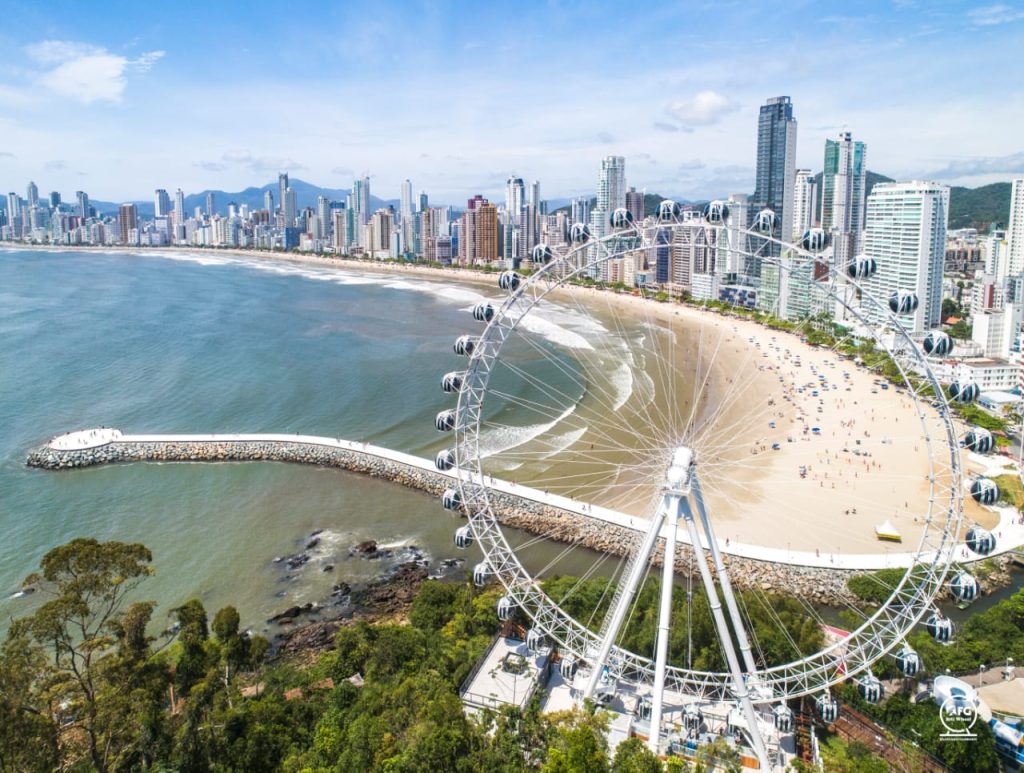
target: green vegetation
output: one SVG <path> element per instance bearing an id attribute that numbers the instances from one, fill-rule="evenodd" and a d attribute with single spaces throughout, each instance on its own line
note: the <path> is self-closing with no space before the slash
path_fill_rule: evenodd
<path id="1" fill-rule="evenodd" d="M 941 311 L 941 316 L 943 320 L 951 316 L 958 317 L 963 317 L 963 310 L 960 303 L 952 298 L 945 298 L 942 300 Z"/>
<path id="2" fill-rule="evenodd" d="M 1011 191 L 1011 184 L 1007 182 L 999 182 L 972 189 L 958 186 L 951 187 L 949 211 L 949 229 L 973 227 L 985 232 L 993 223 L 1003 228 L 1008 225 Z"/>
<path id="3" fill-rule="evenodd" d="M 824 642 L 823 633 L 799 601 L 778 596 L 739 591 L 738 600 L 749 622 L 760 661 L 773 665 L 791 661 L 803 654 L 809 654 L 820 649 Z M 711 611 L 704 593 L 695 587 L 692 606 L 688 606 L 685 593 L 673 593 L 673 620 L 690 620 L 691 632 L 689 638 L 686 625 L 673 626 L 669 642 L 669 660 L 678 663 L 691 662 L 693 668 L 700 670 L 725 670 L 726 666 L 718 641 Z M 554 577 L 543 582 L 544 592 L 559 602 L 568 614 L 585 624 L 594 625 L 603 618 L 612 595 L 606 577 L 582 580 L 572 577 Z M 635 607 L 618 643 L 633 652 L 653 653 L 656 639 L 660 585 L 657 579 L 650 577 L 638 591 Z M 780 620 L 786 630 L 779 627 Z"/>
<path id="4" fill-rule="evenodd" d="M 966 340 L 971 338 L 972 332 L 972 327 L 968 318 L 962 318 L 954 324 L 948 327 L 948 333 L 953 338 L 961 340 Z"/>
<path id="5" fill-rule="evenodd" d="M 939 717 L 938 707 L 931 701 L 912 703 L 910 697 L 903 693 L 897 693 L 879 705 L 872 705 L 862 700 L 853 684 L 848 683 L 838 690 L 842 700 L 890 729 L 904 740 L 905 754 L 909 752 L 907 739 L 913 739 L 919 748 L 942 761 L 953 770 L 963 773 L 989 773 L 1002 769 L 995 747 L 994 739 L 987 724 L 980 720 L 971 728 L 977 737 L 973 740 L 948 740 L 941 737 L 946 730 Z M 878 769 L 870 767 L 852 768 L 859 771 L 872 771 Z"/>
<path id="6" fill-rule="evenodd" d="M 511 708 L 467 718 L 457 690 L 495 635 L 497 590 L 480 591 L 471 585 L 426 581 L 409 609 L 409 624 L 353 622 L 338 629 L 335 649 L 315 658 L 267 660 L 268 641 L 241 631 L 239 612 L 228 606 L 211 617 L 195 598 L 171 611 L 178 633 L 160 644 L 148 634 L 155 604 L 134 600 L 152 569 L 150 552 L 142 545 L 79 539 L 49 552 L 28 582 L 38 589 L 42 601 L 33 614 L 14 621 L 0 650 L 0 770 L 126 771 L 130 770 L 247 771 L 578 771 L 653 773 L 666 769 L 637 739 L 622 744 L 610 760 L 605 735 L 607 718 L 601 711 L 541 714 L 537 697 L 523 710 Z M 909 637 L 931 672 L 1000 663 L 1006 655 L 1024 660 L 1024 595 L 1024 590 L 965 624 L 951 647 L 936 645 L 923 633 Z M 739 599 L 765 662 L 787 660 L 822 646 L 822 632 L 800 603 L 780 597 L 742 592 Z M 934 740 L 940 730 L 934 705 L 911 705 L 899 695 L 879 707 L 862 705 L 852 686 L 841 691 L 844 698 L 959 770 L 985 770 L 991 760 L 992 740 L 985 733 L 969 751 Z M 683 624 L 674 628 L 669 656 L 681 663 L 689 656 L 695 669 L 723 668 L 707 600 L 698 592 L 689 606 L 683 594 L 676 594 L 674 614 L 692 625 L 692 651 Z M 598 620 L 609 604 L 609 580 L 556 577 L 545 581 L 545 590 L 583 622 Z M 660 588 L 654 577 L 642 586 L 621 643 L 640 652 L 653 651 Z M 828 770 L 872 771 L 882 769 L 862 747 L 830 738 L 824 746 Z M 696 769 L 739 770 L 735 749 L 720 743 L 703 748 Z M 899 576 L 880 573 L 850 580 L 865 600 L 877 603 Z M 681 760 L 672 760 L 667 770 L 689 769 Z"/>
<path id="7" fill-rule="evenodd" d="M 268 641 L 242 632 L 238 611 L 226 606 L 211 618 L 195 598 L 170 611 L 178 630 L 160 644 L 147 633 L 156 605 L 133 600 L 152 571 L 150 552 L 142 545 L 79 539 L 46 554 L 40 573 L 27 578 L 45 600 L 32 614 L 13 622 L 0 651 L 0 770 L 126 771 L 143 769 L 204 771 L 495 770 L 654 772 L 664 768 L 639 741 L 623 744 L 609 760 L 602 713 L 571 712 L 542 716 L 537 698 L 524 710 L 509 708 L 473 720 L 464 714 L 457 689 L 497 633 L 496 591 L 428 580 L 411 605 L 408 625 L 351 623 L 338 630 L 335 649 L 314 659 L 267 661 Z M 746 594 L 742 598 L 766 657 L 791 660 L 795 654 L 789 636 L 807 650 L 821 646 L 821 633 L 796 601 Z M 546 588 L 583 619 L 608 604 L 608 580 L 549 579 Z M 649 653 L 653 649 L 659 590 L 654 580 L 644 585 L 623 643 Z M 722 668 L 707 601 L 694 596 L 694 667 Z M 735 754 L 718 747 L 708 750 L 704 768 L 733 769 Z M 671 642 L 673 656 L 683 658 L 687 645 L 682 632 Z M 684 595 L 678 593 L 676 615 L 686 615 Z M 788 633 L 776 629 L 776 615 L 786 623 Z M 687 769 L 675 760 L 668 769 Z"/>
<path id="8" fill-rule="evenodd" d="M 870 573 L 854 575 L 847 580 L 847 587 L 856 597 L 867 604 L 878 605 L 885 601 L 891 594 L 893 590 L 903 577 L 905 573 L 905 569 L 885 569 Z"/>
<path id="9" fill-rule="evenodd" d="M 951 409 L 966 423 L 984 428 L 994 432 L 1006 433 L 1010 426 L 1005 419 L 995 416 L 975 404 L 963 404 L 950 402 Z"/>
<path id="10" fill-rule="evenodd" d="M 1000 494 L 1000 501 L 1011 505 L 1020 511 L 1024 506 L 1024 488 L 1018 475 L 1014 474 L 999 475 L 993 479 L 999 488 Z"/>

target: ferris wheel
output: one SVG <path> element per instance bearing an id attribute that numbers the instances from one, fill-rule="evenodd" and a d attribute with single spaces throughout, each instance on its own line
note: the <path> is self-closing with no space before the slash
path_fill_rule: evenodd
<path id="1" fill-rule="evenodd" d="M 455 473 L 457 485 L 444 493 L 443 505 L 468 519 L 454 534 L 458 547 L 479 546 L 483 560 L 473 568 L 475 583 L 498 582 L 505 589 L 495 613 L 504 621 L 515 615 L 527 623 L 527 646 L 558 649 L 561 675 L 579 700 L 606 702 L 628 689 L 649 725 L 652 749 L 664 749 L 663 720 L 671 704 L 688 730 L 700 727 L 702 707 L 725 706 L 766 768 L 772 737 L 793 729 L 788 700 L 809 695 L 827 722 L 839 711 L 831 689 L 841 681 L 854 680 L 865 699 L 878 701 L 884 692 L 871 667 L 887 655 L 907 677 L 922 667 L 905 636 L 922 622 L 938 641 L 949 641 L 954 625 L 937 610 L 936 599 L 948 591 L 966 602 L 977 596 L 977 582 L 966 569 L 952 571 L 964 550 L 973 558 L 993 552 L 995 539 L 982 525 L 971 526 L 962 549 L 965 491 L 979 504 L 992 504 L 998 493 L 989 479 L 966 480 L 959 451 L 991 452 L 992 436 L 975 427 L 961 441 L 929 357 L 948 354 L 953 342 L 939 330 L 916 342 L 902 324 L 920 305 L 914 290 L 898 288 L 881 298 L 871 286 L 879 266 L 863 255 L 835 266 L 826 232 L 813 228 L 795 245 L 781 238 L 779 218 L 769 209 L 735 223 L 724 202 L 711 202 L 697 217 L 664 200 L 653 217 L 640 224 L 624 209 L 614 211 L 600 235 L 581 222 L 571 226 L 566 246 L 534 248 L 531 270 L 507 270 L 497 279 L 502 298 L 480 302 L 471 310 L 480 330 L 455 340 L 454 353 L 467 359 L 440 384 L 457 402 L 437 415 L 435 426 L 453 439 L 436 457 L 437 468 Z M 811 652 L 794 639 L 791 620 L 776 611 L 775 594 L 730 574 L 736 555 L 798 565 L 801 554 L 842 566 L 845 546 L 863 539 L 865 518 L 897 522 L 908 535 L 906 571 L 882 604 L 841 641 L 817 640 Z M 510 530 L 509 480 L 554 508 L 567 503 L 592 521 L 588 536 L 560 537 L 569 547 L 553 556 L 550 544 Z M 637 621 L 637 599 L 658 561 L 661 575 L 657 620 Z M 573 550 L 579 583 L 552 596 L 542 581 Z M 766 310 L 775 320 L 799 312 L 798 320 L 772 329 L 721 312 L 731 307 Z M 693 289 L 690 304 L 666 304 L 653 289 L 675 285 Z M 606 578 L 599 602 L 573 603 L 585 580 Z M 701 593 L 714 629 L 696 632 L 690 608 Z M 978 395 L 977 384 L 953 383 L 949 399 L 967 403 Z M 890 370 L 884 384 L 866 367 L 881 361 Z M 715 647 L 695 652 L 698 635 L 714 637 Z M 820 624 L 815 608 L 805 604 L 798 612 Z M 565 526 L 545 508 L 552 534 Z"/>

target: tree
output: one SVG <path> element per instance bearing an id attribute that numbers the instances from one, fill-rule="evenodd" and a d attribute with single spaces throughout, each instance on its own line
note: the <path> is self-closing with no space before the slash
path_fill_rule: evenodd
<path id="1" fill-rule="evenodd" d="M 638 738 L 630 738 L 618 745 L 612 764 L 612 773 L 662 773 L 664 769 L 658 757 Z"/>
<path id="2" fill-rule="evenodd" d="M 37 683 L 43 680 L 47 671 L 47 659 L 41 647 L 30 638 L 25 626 L 16 623 L 10 630 L 0 653 L 0 771 L 37 770 L 50 770 L 59 768 L 58 725 L 53 713 L 53 706 L 44 692 L 36 688 Z"/>
<path id="3" fill-rule="evenodd" d="M 104 773 L 125 747 L 133 744 L 132 728 L 109 721 L 111 711 L 123 707 L 127 685 L 110 684 L 99 660 L 113 648 L 121 631 L 124 650 L 129 653 L 144 647 L 144 630 L 152 607 L 135 607 L 125 621 L 121 619 L 126 597 L 152 572 L 150 551 L 143 545 L 91 539 L 77 539 L 50 551 L 41 560 L 41 571 L 26 578 L 24 585 L 34 586 L 48 599 L 32 616 L 25 618 L 18 632 L 47 649 L 52 659 L 43 683 L 50 699 L 68 708 L 63 725 L 79 728 L 83 733 L 92 767 Z"/>
<path id="4" fill-rule="evenodd" d="M 586 771 L 594 773 L 603 773 L 609 770 L 606 735 L 607 719 L 600 714 L 592 715 L 578 709 L 573 711 L 559 712 L 551 716 L 550 720 L 555 730 L 545 762 L 541 769 L 543 773 L 573 773 L 577 771 Z"/>
<path id="5" fill-rule="evenodd" d="M 209 634 L 207 615 L 204 607 L 198 599 L 192 599 L 174 610 L 179 624 L 178 639 L 180 649 L 175 669 L 175 686 L 181 697 L 187 696 L 188 691 L 204 677 L 211 665 L 206 645 Z"/>

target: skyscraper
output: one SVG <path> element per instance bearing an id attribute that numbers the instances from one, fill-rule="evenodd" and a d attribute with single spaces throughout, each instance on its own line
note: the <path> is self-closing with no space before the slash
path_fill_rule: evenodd
<path id="1" fill-rule="evenodd" d="M 49 204 L 51 209 L 55 209 L 59 207 L 61 203 L 61 194 L 56 191 L 52 191 L 49 196 Z"/>
<path id="2" fill-rule="evenodd" d="M 625 199 L 626 190 L 625 179 L 625 158 L 621 156 L 608 156 L 602 159 L 598 180 L 596 208 L 608 213 L 626 206 Z"/>
<path id="3" fill-rule="evenodd" d="M 860 253 L 864 226 L 866 186 L 866 147 L 864 143 L 852 141 L 851 133 L 845 130 L 834 140 L 826 140 L 822 184 L 822 208 L 821 212 L 822 228 L 831 234 L 836 265 L 843 266 L 853 257 Z"/>
<path id="4" fill-rule="evenodd" d="M 7 213 L 9 221 L 13 222 L 14 219 L 21 217 L 21 211 L 20 200 L 17 194 L 13 192 L 9 192 L 7 196 Z"/>
<path id="5" fill-rule="evenodd" d="M 784 234 L 783 238 L 795 242 L 799 241 L 805 231 L 813 226 L 815 221 L 815 210 L 817 199 L 817 186 L 815 177 L 809 169 L 797 169 L 795 173 L 792 228 L 790 238 Z"/>
<path id="6" fill-rule="evenodd" d="M 400 217 L 403 223 L 407 220 L 410 220 L 413 213 L 413 190 L 411 180 L 405 179 L 402 184 L 401 188 L 400 203 Z"/>
<path id="7" fill-rule="evenodd" d="M 167 216 L 171 211 L 170 197 L 165 189 L 156 189 L 154 193 L 154 213 L 155 217 L 160 217 Z"/>
<path id="8" fill-rule="evenodd" d="M 634 187 L 630 187 L 625 196 L 625 207 L 632 215 L 634 219 L 638 223 L 643 220 L 645 211 L 645 197 L 643 191 L 637 191 Z"/>
<path id="9" fill-rule="evenodd" d="M 594 239 L 599 239 L 610 232 L 610 216 L 615 209 L 624 208 L 626 191 L 625 178 L 625 159 L 621 156 L 606 156 L 601 162 L 597 186 L 596 205 L 590 213 L 590 230 Z"/>
<path id="10" fill-rule="evenodd" d="M 279 173 L 278 186 L 279 193 L 278 196 L 278 204 L 282 209 L 282 213 L 285 203 L 285 193 L 289 186 L 289 178 L 288 173 Z M 291 225 L 291 223 L 286 223 L 286 225 Z"/>
<path id="11" fill-rule="evenodd" d="M 333 225 L 330 215 L 330 201 L 325 195 L 319 195 L 317 202 L 317 213 L 316 218 L 318 222 L 319 236 L 323 239 L 327 239 L 331 232 Z"/>
<path id="12" fill-rule="evenodd" d="M 368 223 L 370 215 L 370 182 L 368 176 L 364 176 L 355 180 L 353 184 L 353 207 L 357 220 L 360 225 L 364 225 Z"/>
<path id="13" fill-rule="evenodd" d="M 135 203 L 125 203 L 120 206 L 118 221 L 120 229 L 120 240 L 122 244 L 134 244 L 137 238 L 138 220 L 137 209 Z M 133 237 L 132 231 L 136 232 Z"/>
<path id="14" fill-rule="evenodd" d="M 39 196 L 38 191 L 38 187 L 35 183 L 30 181 L 27 187 L 27 204 L 29 208 L 32 208 L 38 206 Z"/>
<path id="15" fill-rule="evenodd" d="M 298 213 L 296 192 L 290 187 L 286 187 L 281 204 L 284 220 L 285 227 L 293 227 Z"/>
<path id="16" fill-rule="evenodd" d="M 534 179 L 530 184 L 527 190 L 526 203 L 527 205 L 537 207 L 539 212 L 540 204 L 540 182 Z"/>
<path id="17" fill-rule="evenodd" d="M 573 223 L 588 223 L 590 218 L 590 200 L 586 197 L 577 197 L 572 200 L 571 205 L 571 219 Z"/>
<path id="18" fill-rule="evenodd" d="M 402 182 L 400 197 L 400 208 L 399 212 L 400 218 L 401 250 L 405 253 L 414 252 L 416 237 L 416 223 L 414 215 L 413 188 L 410 180 L 406 179 Z"/>
<path id="19" fill-rule="evenodd" d="M 506 182 L 505 205 L 506 218 L 508 223 L 517 223 L 520 211 L 525 204 L 525 199 L 526 193 L 523 179 L 515 176 L 510 176 Z"/>
<path id="20" fill-rule="evenodd" d="M 774 211 L 782 224 L 791 224 L 793 220 L 793 200 L 795 177 L 795 162 L 797 131 L 797 122 L 793 115 L 793 107 L 788 96 L 769 98 L 760 109 L 759 119 L 755 190 L 748 216 L 752 218 L 761 208 L 768 208 Z M 747 268 L 747 274 L 757 275 L 761 261 L 753 261 Z M 772 245 L 768 248 L 771 255 L 779 255 L 778 245 Z"/>
<path id="21" fill-rule="evenodd" d="M 1007 272 L 1009 276 L 1015 276 L 1024 272 L 1024 178 L 1013 180 L 1011 190 L 1011 202 L 1007 236 L 1008 257 Z"/>
<path id="22" fill-rule="evenodd" d="M 942 285 L 950 188 L 936 183 L 914 181 L 906 183 L 881 183 L 875 186 L 867 199 L 863 249 L 865 255 L 876 260 L 878 268 L 877 274 L 862 283 L 866 291 L 883 305 L 884 309 L 876 309 L 873 304 L 866 304 L 862 312 L 874 324 L 881 323 L 886 318 L 888 298 L 899 289 L 917 293 L 919 305 L 915 313 L 900 316 L 901 323 L 911 333 L 921 333 L 939 324 L 941 315 Z"/>
<path id="23" fill-rule="evenodd" d="M 215 213 L 215 196 L 212 191 L 207 193 L 206 200 L 206 214 L 208 218 L 212 218 Z"/>
<path id="24" fill-rule="evenodd" d="M 184 194 L 181 188 L 177 188 L 175 195 L 174 206 L 175 225 L 180 226 L 184 224 L 185 217 L 184 212 Z"/>
<path id="25" fill-rule="evenodd" d="M 274 211 L 274 199 L 272 191 L 268 189 L 264 193 L 264 207 L 272 218 Z"/>
<path id="26" fill-rule="evenodd" d="M 478 195 L 468 201 L 467 208 L 462 217 L 462 225 L 459 237 L 459 249 L 460 257 L 465 264 L 488 263 L 498 259 L 498 214 L 497 207 L 482 196 Z"/>
<path id="27" fill-rule="evenodd" d="M 79 214 L 83 221 L 90 217 L 90 207 L 88 194 L 82 191 L 77 191 L 76 194 Z"/>

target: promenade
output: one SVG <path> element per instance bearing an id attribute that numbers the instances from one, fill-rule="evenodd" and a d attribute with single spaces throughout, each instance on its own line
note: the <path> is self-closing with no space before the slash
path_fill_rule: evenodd
<path id="1" fill-rule="evenodd" d="M 116 450 L 144 446 L 152 448 L 210 444 L 250 444 L 260 447 L 317 447 L 347 452 L 365 460 L 381 460 L 415 471 L 455 482 L 455 473 L 438 471 L 433 462 L 416 456 L 374 445 L 339 438 L 294 434 L 125 434 L 113 428 L 98 428 L 67 433 L 51 439 L 44 448 L 66 455 L 108 448 Z M 718 540 L 718 550 L 734 558 L 789 566 L 849 571 L 864 571 L 910 566 L 914 558 L 913 552 L 891 552 L 887 549 L 876 553 L 821 553 L 772 548 L 730 540 Z M 647 531 L 647 519 L 550 493 L 505 480 L 488 477 L 485 484 L 492 490 L 513 498 L 557 509 L 591 521 L 637 532 Z M 1024 547 L 1024 526 L 1018 523 L 1018 513 L 1012 508 L 998 508 L 1000 523 L 993 531 L 997 537 L 996 556 Z M 163 459 L 151 457 L 123 459 L 89 455 L 81 466 L 117 461 L 151 460 L 158 461 L 204 461 L 191 455 Z M 963 563 L 983 559 L 961 543 L 956 549 L 955 560 Z M 677 529 L 676 540 L 684 544 L 691 544 L 686 529 Z M 248 460 L 275 460 L 262 453 Z M 31 455 L 28 463 L 42 467 L 58 467 L 44 463 L 34 463 Z M 228 460 L 246 461 L 246 457 L 235 455 Z"/>

